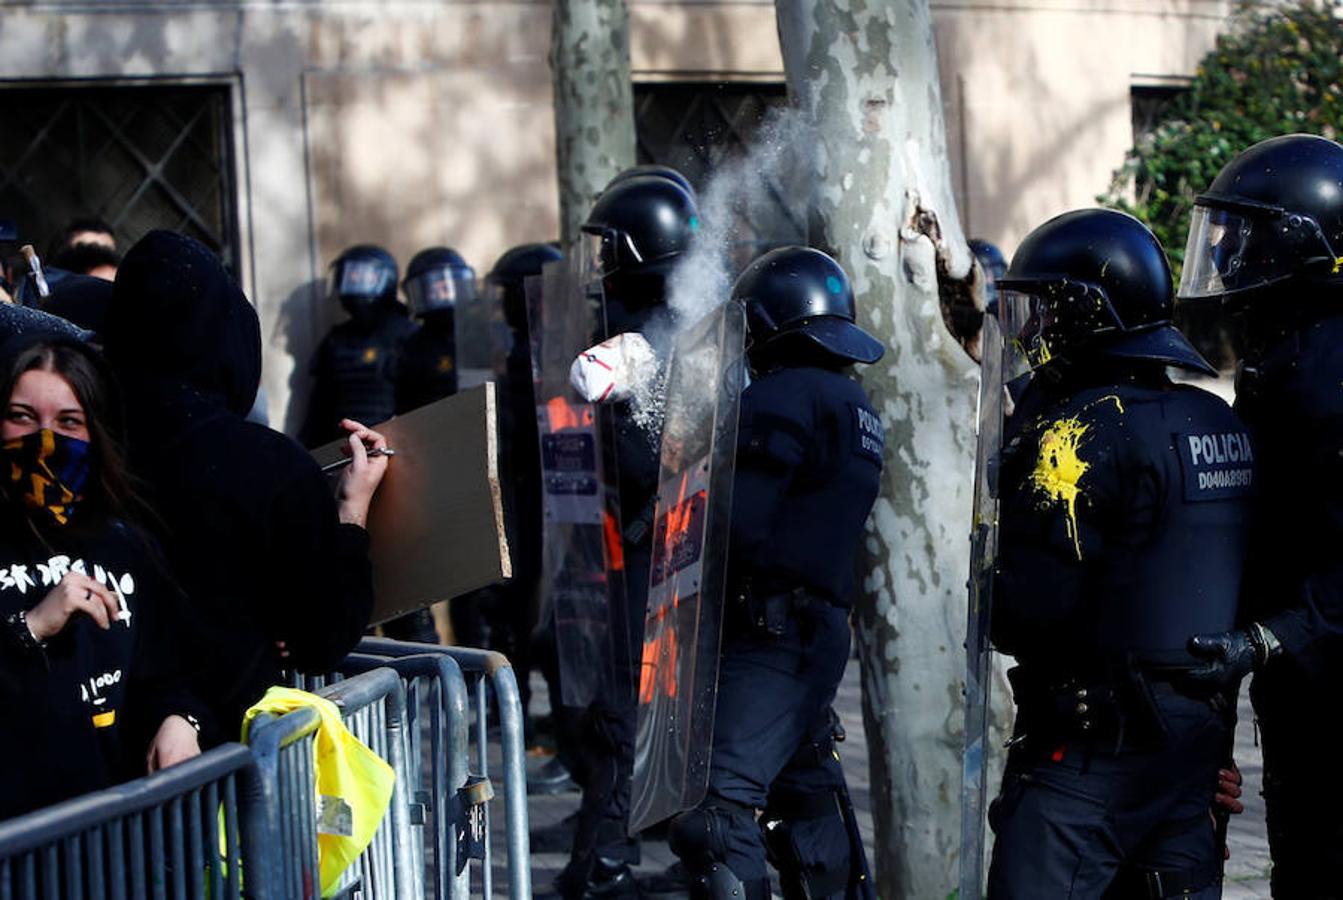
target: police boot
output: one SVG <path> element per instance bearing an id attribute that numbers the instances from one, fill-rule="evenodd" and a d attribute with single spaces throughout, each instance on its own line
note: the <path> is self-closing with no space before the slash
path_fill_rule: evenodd
<path id="1" fill-rule="evenodd" d="M 638 886 L 627 862 L 598 856 L 580 860 L 571 860 L 554 882 L 555 888 L 564 900 L 613 900 L 617 898 L 635 898 L 639 896 Z"/>
<path id="2" fill-rule="evenodd" d="M 636 898 L 640 896 L 639 887 L 628 863 L 624 861 L 598 857 L 592 868 L 583 896 L 584 900 L 613 900 L 613 898 Z"/>

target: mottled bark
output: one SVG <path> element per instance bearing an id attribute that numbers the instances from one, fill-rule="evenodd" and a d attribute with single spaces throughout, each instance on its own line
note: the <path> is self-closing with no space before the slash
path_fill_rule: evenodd
<path id="1" fill-rule="evenodd" d="M 563 246 L 569 246 L 598 194 L 616 173 L 636 163 L 632 87 L 630 72 L 628 11 L 624 0 L 554 0 L 550 58 L 554 87 L 558 182 Z"/>
<path id="2" fill-rule="evenodd" d="M 957 884 L 966 606 L 978 370 L 945 328 L 939 294 L 939 269 L 945 285 L 969 276 L 971 260 L 954 205 L 928 0 L 776 0 L 790 98 L 814 124 L 812 242 L 833 252 L 853 278 L 861 323 L 887 343 L 887 355 L 880 363 L 857 370 L 887 426 L 887 455 L 882 494 L 869 522 L 858 611 L 859 639 L 877 842 L 875 863 L 878 893 L 885 898 L 945 898 Z"/>

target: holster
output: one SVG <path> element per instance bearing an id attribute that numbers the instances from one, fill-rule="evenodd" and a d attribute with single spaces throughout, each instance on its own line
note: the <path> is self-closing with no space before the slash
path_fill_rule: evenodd
<path id="1" fill-rule="evenodd" d="M 1037 746 L 1050 747 L 1062 743 L 1083 742 L 1098 749 L 1111 749 L 1116 753 L 1125 748 L 1156 746 L 1165 741 L 1167 729 L 1149 683 L 1140 670 L 1132 665 L 1120 665 L 1098 676 L 1045 671 L 1020 664 L 1009 671 L 1008 676 L 1018 710 L 1014 741 L 1026 740 Z"/>
<path id="2" fill-rule="evenodd" d="M 803 588 L 780 589 L 748 576 L 735 578 L 733 594 L 735 615 L 740 625 L 748 632 L 770 639 L 778 639 L 785 633 L 789 619 L 796 612 L 806 607 L 811 600 Z"/>

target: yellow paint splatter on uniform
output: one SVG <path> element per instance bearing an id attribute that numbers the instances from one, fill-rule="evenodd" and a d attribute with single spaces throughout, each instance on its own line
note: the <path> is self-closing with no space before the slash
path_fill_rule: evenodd
<path id="1" fill-rule="evenodd" d="M 1058 502 L 1064 506 L 1069 536 L 1073 539 L 1078 559 L 1082 558 L 1075 503 L 1081 491 L 1080 480 L 1090 466 L 1078 455 L 1078 446 L 1089 428 L 1077 418 L 1066 418 L 1055 422 L 1045 429 L 1040 440 L 1037 464 L 1031 476 L 1031 484 L 1045 496 L 1047 502 Z"/>
<path id="2" fill-rule="evenodd" d="M 1103 396 L 1088 404 L 1084 409 L 1089 409 L 1099 404 L 1109 401 L 1114 403 L 1118 412 L 1123 415 L 1125 411 L 1121 398 L 1114 394 L 1109 394 Z"/>

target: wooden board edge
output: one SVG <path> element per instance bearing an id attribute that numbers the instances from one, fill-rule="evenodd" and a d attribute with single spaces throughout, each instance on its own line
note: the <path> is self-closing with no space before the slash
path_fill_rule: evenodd
<path id="1" fill-rule="evenodd" d="M 487 449 L 488 481 L 490 487 L 495 523 L 500 550 L 500 564 L 502 579 L 512 578 L 511 553 L 507 537 L 503 505 L 499 466 L 497 391 L 496 382 L 490 381 L 483 385 L 485 390 L 486 440 Z"/>

